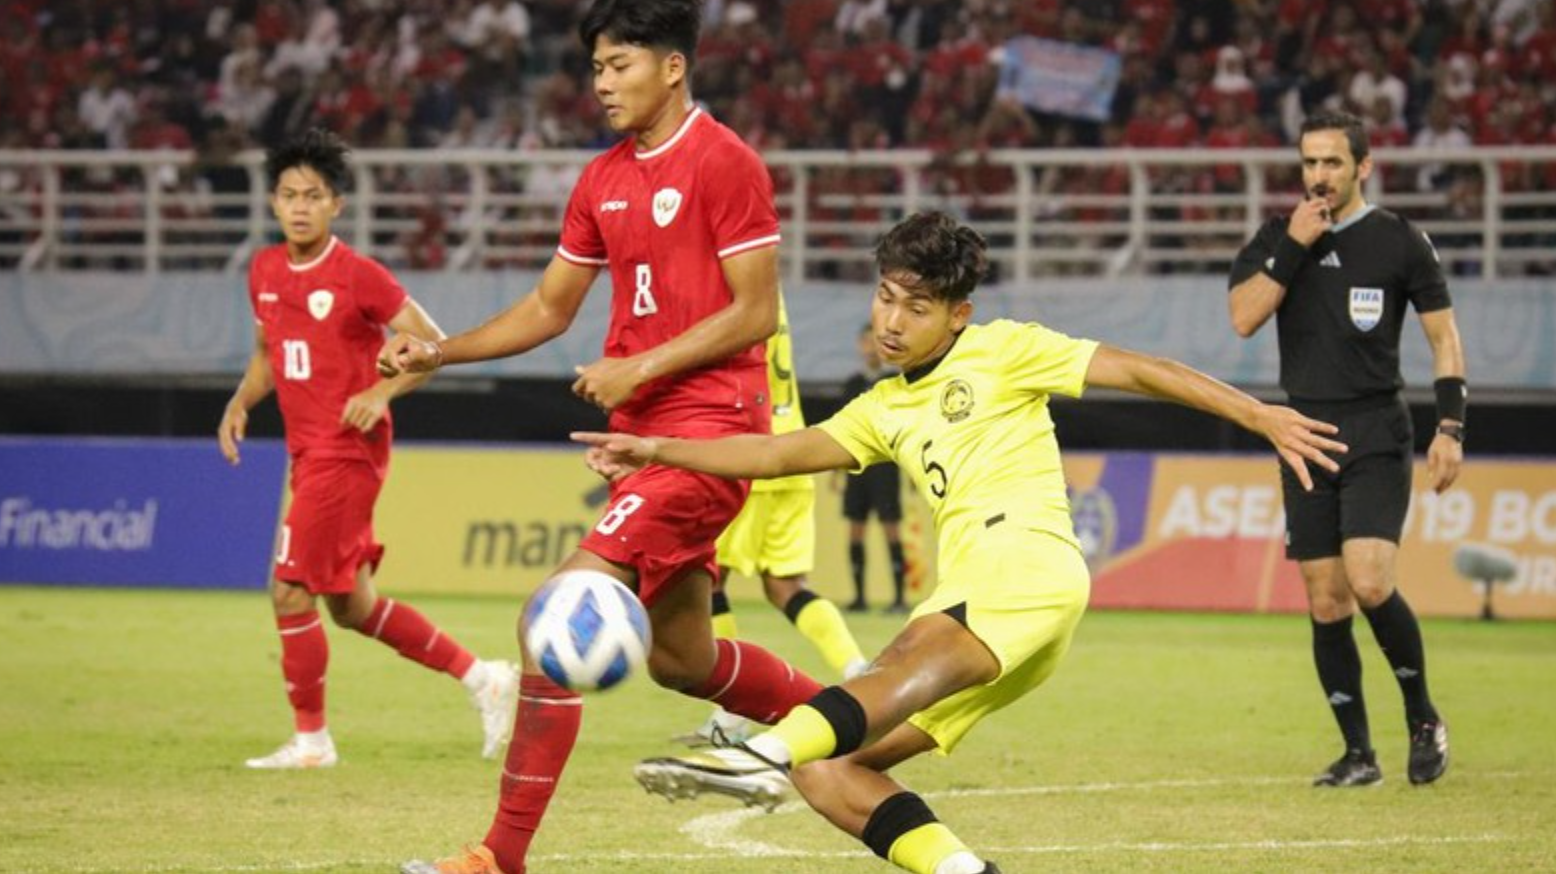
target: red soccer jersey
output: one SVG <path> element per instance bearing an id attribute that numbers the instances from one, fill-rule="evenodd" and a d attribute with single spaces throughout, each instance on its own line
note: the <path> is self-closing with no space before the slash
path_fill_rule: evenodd
<path id="1" fill-rule="evenodd" d="M 640 152 L 630 137 L 589 163 L 575 186 L 566 212 L 558 256 L 576 264 L 609 268 L 612 282 L 611 316 L 604 349 L 605 357 L 628 357 L 663 344 L 732 303 L 733 298 L 722 272 L 722 259 L 779 242 L 779 229 L 770 175 L 759 157 L 729 129 L 696 108 L 664 145 Z M 769 421 L 764 344 L 758 344 L 714 365 L 661 378 L 645 385 L 611 415 L 612 430 L 670 436 L 705 436 L 767 430 Z"/>
<path id="2" fill-rule="evenodd" d="M 286 433 L 288 450 L 294 456 L 361 458 L 383 468 L 387 463 L 392 427 L 389 415 L 367 435 L 341 422 L 347 399 L 377 383 L 376 356 L 384 340 L 384 327 L 409 300 L 406 291 L 384 266 L 358 254 L 337 238 L 332 238 L 323 255 L 303 265 L 290 264 L 284 244 L 265 248 L 252 261 L 249 284 L 250 302 L 263 331 Z"/>

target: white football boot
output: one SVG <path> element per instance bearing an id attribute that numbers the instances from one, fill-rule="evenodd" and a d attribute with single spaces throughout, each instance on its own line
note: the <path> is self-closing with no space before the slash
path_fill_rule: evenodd
<path id="1" fill-rule="evenodd" d="M 317 732 L 296 734 L 285 744 L 270 755 L 245 760 L 245 767 L 252 769 L 305 769 L 334 767 L 338 761 L 337 751 L 326 728 Z"/>
<path id="2" fill-rule="evenodd" d="M 476 688 L 469 691 L 471 704 L 480 714 L 484 736 L 482 750 L 483 758 L 492 759 L 500 753 L 510 738 L 513 727 L 519 690 L 519 672 L 512 663 L 504 661 L 485 661 L 478 663 L 485 680 Z"/>
<path id="3" fill-rule="evenodd" d="M 716 707 L 705 722 L 692 732 L 672 737 L 673 741 L 693 749 L 714 746 L 716 732 L 721 732 L 723 742 L 727 744 L 739 744 L 748 740 L 765 726 L 741 716 L 729 712 L 720 707 Z"/>
<path id="4" fill-rule="evenodd" d="M 771 812 L 783 801 L 791 786 L 785 772 L 741 748 L 722 748 L 694 752 L 680 756 L 645 759 L 634 768 L 634 776 L 646 791 L 672 800 L 693 799 L 706 792 L 726 795 L 740 800 L 748 806 L 760 806 Z"/>

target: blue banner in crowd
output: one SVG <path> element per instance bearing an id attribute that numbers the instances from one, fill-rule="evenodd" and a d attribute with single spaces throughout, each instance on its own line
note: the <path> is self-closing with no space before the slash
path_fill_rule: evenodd
<path id="1" fill-rule="evenodd" d="M 1118 54 L 1108 50 L 1027 36 L 1007 40 L 1004 46 L 998 90 L 999 97 L 1014 99 L 1036 111 L 1105 122 L 1110 116 L 1111 104 L 1121 76 L 1121 62 Z"/>
<path id="2" fill-rule="evenodd" d="M 262 588 L 266 585 L 282 495 L 287 460 L 284 443 L 257 439 L 244 443 L 242 464 L 231 468 L 219 454 L 214 440 L 39 439 L 0 439 L 0 583 L 209 588 Z"/>

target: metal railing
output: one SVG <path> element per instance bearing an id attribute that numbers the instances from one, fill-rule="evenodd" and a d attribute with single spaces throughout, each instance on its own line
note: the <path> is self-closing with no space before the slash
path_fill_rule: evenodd
<path id="1" fill-rule="evenodd" d="M 772 152 L 764 156 L 774 176 L 784 228 L 783 266 L 787 280 L 868 277 L 873 241 L 903 215 L 925 208 L 946 209 L 970 221 L 988 237 L 999 278 L 1020 282 L 1044 276 L 1109 276 L 1224 271 L 1264 218 L 1290 210 L 1299 188 L 1299 169 L 1293 148 L 1263 150 L 998 150 L 947 157 L 921 150 Z M 0 270 L 241 271 L 254 250 L 276 238 L 259 152 L 245 152 L 226 165 L 208 165 L 187 152 L 0 151 Z M 551 258 L 569 190 L 583 164 L 597 153 L 574 151 L 356 151 L 354 184 L 339 230 L 355 247 L 399 268 L 462 270 L 535 269 Z M 1367 197 L 1406 216 L 1431 235 L 1449 272 L 1491 278 L 1556 272 L 1556 147 L 1500 147 L 1456 150 L 1379 149 Z"/>

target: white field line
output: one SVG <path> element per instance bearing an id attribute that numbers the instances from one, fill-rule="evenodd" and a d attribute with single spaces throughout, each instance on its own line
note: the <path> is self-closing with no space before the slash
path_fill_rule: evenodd
<path id="1" fill-rule="evenodd" d="M 1515 839 L 1508 836 L 1483 834 L 1459 836 L 1316 840 L 1185 843 L 1157 842 L 1129 843 L 1024 845 L 980 848 L 994 856 L 1041 855 L 1155 854 L 1242 851 L 1278 852 L 1317 849 L 1365 849 L 1396 846 L 1432 846 L 1507 842 Z M 864 858 L 873 855 L 867 851 L 812 851 L 790 850 L 756 842 L 723 845 L 705 852 L 639 852 L 627 851 L 545 854 L 531 858 L 534 863 L 578 861 L 665 862 L 728 860 L 732 855 L 763 858 L 816 859 Z M 378 857 L 290 863 L 280 862 L 234 865 L 181 864 L 142 866 L 82 867 L 67 869 L 74 874 L 235 874 L 258 872 L 306 872 L 338 870 L 342 868 L 370 868 L 386 872 L 395 871 L 403 860 Z M 757 811 L 734 811 L 740 820 L 767 814 Z M 29 869 L 21 869 L 14 874 L 29 874 Z"/>
<path id="2" fill-rule="evenodd" d="M 650 852 L 618 851 L 544 854 L 533 857 L 533 862 L 572 861 L 672 862 L 727 859 L 731 856 L 798 859 L 861 858 L 872 855 L 867 851 L 803 851 L 742 838 L 736 833 L 745 822 L 765 816 L 798 813 L 809 809 L 801 802 L 789 802 L 769 814 L 757 808 L 742 808 L 697 816 L 681 827 L 680 832 L 705 849 L 691 852 Z M 1044 844 L 979 848 L 993 856 L 1197 853 L 1208 852 L 1278 852 L 1317 849 L 1359 849 L 1398 846 L 1436 846 L 1520 841 L 1510 835 L 1480 834 L 1452 836 L 1232 842 L 1112 842 L 1093 844 Z M 1242 777 L 1234 778 L 1093 783 L 1049 786 L 1020 786 L 950 790 L 924 794 L 926 798 L 998 797 L 1208 788 L 1235 786 L 1305 785 L 1305 781 L 1290 777 Z M 349 867 L 394 871 L 403 859 L 356 858 L 315 861 L 214 865 L 196 862 L 172 863 L 133 866 L 50 868 L 75 874 L 243 874 L 328 871 Z M 1519 779 L 1539 776 L 1522 772 L 1459 773 L 1454 779 Z M 15 869 L 11 874 L 32 874 L 32 869 Z"/>

